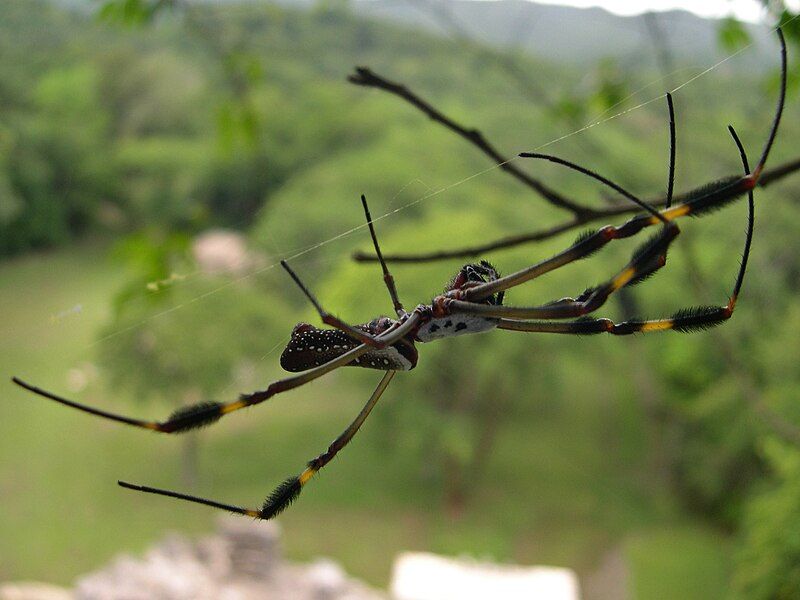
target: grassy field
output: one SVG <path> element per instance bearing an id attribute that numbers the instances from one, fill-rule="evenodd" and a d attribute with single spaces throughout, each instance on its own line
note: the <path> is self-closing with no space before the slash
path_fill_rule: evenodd
<path id="1" fill-rule="evenodd" d="M 381 448 L 380 427 L 367 427 L 363 435 L 280 520 L 289 557 L 302 560 L 325 554 L 341 561 L 350 572 L 380 586 L 387 584 L 393 555 L 402 550 L 416 549 L 509 561 L 571 566 L 585 576 L 595 570 L 608 552 L 622 551 L 629 570 L 629 581 L 636 598 L 700 598 L 723 597 L 730 567 L 729 544 L 719 533 L 681 516 L 667 490 L 655 487 L 634 457 L 648 445 L 641 432 L 625 432 L 601 402 L 593 412 L 578 404 L 528 423 L 510 425 L 502 431 L 477 495 L 460 518 L 451 519 L 419 480 L 419 466 L 401 453 L 388 455 Z M 175 488 L 179 467 L 179 441 L 94 420 L 35 399 L 7 383 L 0 408 L 0 485 L 4 505 L 0 517 L 0 580 L 37 579 L 65 584 L 122 551 L 139 552 L 170 530 L 197 533 L 213 529 L 215 511 L 126 493 L 114 485 L 117 477 Z M 108 299 L 120 282 L 119 270 L 103 258 L 106 249 L 99 244 L 6 262 L 0 269 L 1 369 L 6 377 L 15 374 L 55 390 L 67 390 L 76 370 L 91 372 L 96 332 L 109 313 Z M 326 389 L 331 401 L 316 401 L 314 387 L 201 433 L 202 493 L 236 502 L 260 502 L 274 483 L 317 453 L 359 407 L 365 389 L 335 375 Z M 72 396 L 137 414 L 158 414 L 163 407 L 135 404 L 131 398 L 102 393 L 102 384 Z M 601 437 L 611 433 L 618 442 L 608 448 Z"/>

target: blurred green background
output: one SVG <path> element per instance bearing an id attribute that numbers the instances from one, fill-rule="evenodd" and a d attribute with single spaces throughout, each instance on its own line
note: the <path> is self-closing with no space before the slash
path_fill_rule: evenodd
<path id="1" fill-rule="evenodd" d="M 488 44 L 451 14 L 427 13 L 440 28 L 363 16 L 362 5 L 340 2 L 272 4 L 122 0 L 89 3 L 12 0 L 0 6 L 0 371 L 108 410 L 157 417 L 202 398 L 228 399 L 279 378 L 278 355 L 296 321 L 317 319 L 276 262 L 286 256 L 331 312 L 355 323 L 392 311 L 376 265 L 353 263 L 351 252 L 371 248 L 357 197 L 367 194 L 378 229 L 386 253 L 450 249 L 556 225 L 569 217 L 496 168 L 483 154 L 392 95 L 346 83 L 356 64 L 409 87 L 467 128 L 476 127 L 507 155 L 541 146 L 594 121 L 651 100 L 756 38 L 759 43 L 677 92 L 677 190 L 686 190 L 741 169 L 725 126 L 733 122 L 755 161 L 769 129 L 777 93 L 778 45 L 766 33 L 729 21 L 708 24 L 715 52 L 687 58 L 678 15 L 645 25 L 641 19 L 617 20 L 643 41 L 634 52 L 541 59 L 509 35 L 505 45 Z M 603 598 L 609 577 L 635 598 L 795 598 L 800 596 L 800 328 L 799 177 L 789 176 L 757 193 L 757 224 L 750 267 L 735 318 L 722 328 L 692 335 L 562 337 L 498 332 L 423 345 L 417 370 L 398 376 L 359 436 L 280 519 L 287 553 L 295 560 L 330 554 L 355 576 L 386 586 L 394 554 L 411 549 L 576 569 L 588 598 Z M 364 403 L 379 374 L 344 368 L 322 380 L 186 437 L 154 436 L 51 405 L 6 383 L 0 398 L 0 580 L 34 579 L 65 584 L 123 551 L 140 551 L 169 530 L 201 532 L 213 529 L 214 510 L 122 491 L 117 478 L 196 493 L 232 503 L 259 505 L 272 487 L 326 447 Z M 606 316 L 663 317 L 682 307 L 726 302 L 738 265 L 747 210 L 743 202 L 685 226 L 666 270 L 602 309 Z M 545 149 L 602 172 L 649 199 L 664 194 L 668 151 L 666 108 L 659 99 Z M 632 240 L 508 293 L 507 304 L 528 305 L 578 293 L 619 270 L 637 243 Z M 392 267 L 406 307 L 430 300 L 465 260 Z M 238 268 L 212 273 L 197 258 L 198 236 L 216 227 L 241 232 L 249 248 Z M 617 201 L 591 181 L 548 164 L 517 163 L 562 193 L 598 208 Z M 770 166 L 797 158 L 799 35 L 790 25 L 790 98 Z M 554 253 L 571 242 L 575 233 L 484 255 L 506 274 Z M 579 22 L 571 15 L 562 33 L 566 45 Z"/>

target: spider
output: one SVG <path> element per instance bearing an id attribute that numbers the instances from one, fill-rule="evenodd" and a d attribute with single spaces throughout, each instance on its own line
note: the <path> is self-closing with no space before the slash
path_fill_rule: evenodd
<path id="1" fill-rule="evenodd" d="M 601 182 L 641 207 L 645 214 L 634 217 L 618 227 L 609 225 L 580 235 L 570 247 L 550 258 L 504 277 L 486 260 L 464 265 L 433 301 L 407 312 L 398 296 L 394 280 L 384 260 L 365 197 L 361 199 L 372 242 L 382 270 L 384 282 L 397 318 L 381 316 L 365 324 L 351 325 L 328 313 L 285 260 L 280 262 L 319 314 L 321 321 L 333 329 L 320 329 L 308 323 L 297 323 L 280 360 L 282 367 L 297 374 L 272 382 L 266 389 L 243 395 L 231 402 L 204 402 L 178 409 L 164 421 L 147 421 L 116 414 L 69 400 L 31 385 L 15 377 L 12 382 L 38 395 L 93 415 L 156 432 L 179 433 L 211 424 L 235 411 L 261 403 L 278 394 L 297 388 L 345 365 L 385 371 L 384 375 L 357 417 L 324 452 L 307 463 L 305 470 L 278 485 L 260 508 L 248 508 L 167 490 L 119 481 L 120 486 L 137 491 L 171 497 L 265 520 L 276 517 L 298 497 L 303 487 L 349 443 L 369 415 L 397 371 L 410 371 L 417 365 L 418 353 L 415 345 L 448 337 L 485 332 L 495 329 L 538 333 L 623 335 L 671 330 L 688 333 L 720 325 L 732 316 L 743 283 L 753 235 L 754 221 L 753 189 L 758 182 L 778 130 L 785 100 L 787 69 L 786 45 L 781 30 L 777 29 L 781 50 L 781 88 L 772 127 L 758 164 L 751 173 L 744 148 L 732 126 L 727 127 L 740 153 L 744 171 L 742 176 L 723 179 L 688 192 L 673 206 L 675 155 L 674 107 L 670 93 L 666 95 L 670 121 L 670 152 L 666 208 L 660 211 L 605 177 L 569 161 L 545 154 L 523 153 L 519 156 L 553 161 Z M 742 259 L 730 298 L 725 305 L 685 308 L 666 318 L 617 322 L 590 316 L 621 288 L 641 282 L 665 265 L 667 250 L 681 231 L 674 220 L 680 217 L 705 215 L 744 195 L 748 195 L 748 220 Z M 504 292 L 575 261 L 586 258 L 614 240 L 634 236 L 647 227 L 659 225 L 661 230 L 638 247 L 625 267 L 608 280 L 579 294 L 532 307 L 504 306 Z"/>

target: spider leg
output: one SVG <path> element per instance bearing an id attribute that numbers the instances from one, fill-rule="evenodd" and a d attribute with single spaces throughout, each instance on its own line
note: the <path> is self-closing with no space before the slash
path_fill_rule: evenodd
<path id="1" fill-rule="evenodd" d="M 521 152 L 518 157 L 541 159 L 556 163 L 588 176 L 616 191 L 642 208 L 664 224 L 668 221 L 663 214 L 618 184 L 594 171 L 570 161 L 552 155 L 532 152 Z M 666 206 L 670 206 L 672 199 L 674 184 L 675 150 L 675 128 L 674 107 L 671 93 L 667 92 L 665 96 L 667 100 L 669 115 L 670 153 L 669 167 L 668 188 Z"/>
<path id="2" fill-rule="evenodd" d="M 379 340 L 375 336 L 345 322 L 325 310 L 313 294 L 285 260 L 281 260 L 281 264 L 315 308 L 323 323 L 340 330 L 367 345 L 380 349 L 385 348 L 386 344 Z M 381 252 L 365 196 L 361 194 L 361 199 L 374 247 L 383 271 L 384 281 L 391 298 L 396 315 L 401 318 L 407 314 L 397 294 L 394 278 L 389 271 Z"/>
<path id="3" fill-rule="evenodd" d="M 645 215 L 632 218 L 621 226 L 607 225 L 596 231 L 589 231 L 579 236 L 572 246 L 554 256 L 521 270 L 498 279 L 466 289 L 461 296 L 464 300 L 477 302 L 485 299 L 501 291 L 515 287 L 576 261 L 590 256 L 602 248 L 612 240 L 628 238 L 637 234 L 647 227 L 662 223 L 657 218 Z M 701 216 L 721 207 L 739 195 L 746 194 L 753 186 L 750 176 L 721 181 L 714 184 L 709 188 L 701 188 L 689 195 L 680 198 L 684 201 L 659 213 L 670 222 L 677 218 L 687 216 Z M 640 277 L 646 275 L 646 267 L 637 275 Z M 651 270 L 657 265 L 653 264 Z"/>
<path id="4" fill-rule="evenodd" d="M 342 331 L 351 337 L 358 340 L 362 343 L 375 348 L 380 349 L 385 348 L 386 344 L 375 336 L 357 327 L 351 325 L 324 310 L 316 298 L 298 276 L 291 268 L 285 260 L 281 260 L 281 264 L 300 288 L 304 294 L 313 305 L 318 313 L 323 323 Z"/>
<path id="5" fill-rule="evenodd" d="M 224 416 L 234 411 L 261 403 L 276 395 L 301 386 L 314 380 L 339 367 L 346 365 L 371 350 L 366 344 L 362 344 L 331 361 L 293 376 L 272 382 L 265 390 L 241 395 L 238 400 L 225 403 L 209 401 L 183 407 L 174 412 L 164 421 L 151 421 L 136 419 L 113 413 L 75 402 L 29 384 L 15 377 L 11 380 L 16 384 L 35 394 L 81 411 L 111 420 L 141 428 L 164 433 L 179 433 L 212 424 Z M 414 312 L 402 324 L 380 335 L 378 339 L 388 345 L 398 342 L 416 327 L 420 318 L 419 313 Z"/>
<path id="6" fill-rule="evenodd" d="M 379 262 L 383 272 L 383 278 L 393 304 L 393 306 L 398 318 L 402 318 L 406 313 L 402 304 L 399 299 L 394 280 L 385 262 L 379 245 L 374 227 L 365 196 L 362 193 L 361 199 L 375 251 Z"/>
<path id="7" fill-rule="evenodd" d="M 483 300 L 497 293 L 541 276 L 571 262 L 587 257 L 601 248 L 610 240 L 631 237 L 647 227 L 686 216 L 701 216 L 722 208 L 732 201 L 746 194 L 756 186 L 764 167 L 777 134 L 785 103 L 787 80 L 787 52 L 785 40 L 781 28 L 776 28 L 781 48 L 781 81 L 777 105 L 770 132 L 758 163 L 752 173 L 741 177 L 729 177 L 698 188 L 678 197 L 675 205 L 668 204 L 667 208 L 659 212 L 659 218 L 651 214 L 634 217 L 619 227 L 606 226 L 595 232 L 582 234 L 569 248 L 554 256 L 527 268 L 490 282 L 478 285 L 464 291 L 461 299 L 474 302 Z M 674 165 L 674 147 L 669 161 Z M 536 155 L 540 158 L 550 158 L 543 155 Z M 567 161 L 558 158 L 562 165 Z"/>
<path id="8" fill-rule="evenodd" d="M 637 249 L 630 261 L 619 273 L 600 286 L 587 290 L 577 299 L 568 298 L 534 307 L 515 307 L 484 304 L 445 298 L 443 304 L 445 309 L 452 313 L 478 314 L 485 317 L 521 319 L 557 319 L 579 317 L 594 311 L 601 307 L 610 295 L 625 286 L 640 280 L 661 266 L 668 247 L 681 231 L 675 223 L 669 223 L 655 236 Z M 467 289 L 465 295 L 471 290 Z"/>
<path id="9" fill-rule="evenodd" d="M 669 151 L 668 174 L 666 205 L 667 209 L 671 207 L 673 199 L 676 156 L 676 138 L 675 115 L 673 100 L 671 93 L 667 92 L 666 97 L 668 109 L 669 123 Z M 667 259 L 667 250 L 665 249 L 663 254 L 658 256 L 651 266 L 644 270 L 642 274 L 636 279 L 630 282 L 628 285 L 634 285 L 650 277 L 658 270 L 666 265 Z"/>
<path id="10" fill-rule="evenodd" d="M 763 149 L 759 162 L 756 167 L 751 176 L 754 185 L 758 180 L 766 163 L 769 153 L 776 137 L 784 106 L 787 83 L 787 48 L 782 30 L 779 26 L 776 30 L 781 47 L 781 75 L 779 99 L 778 106 L 773 121 L 771 132 Z"/>
<path id="11" fill-rule="evenodd" d="M 610 280 L 597 288 L 589 289 L 576 300 L 568 298 L 536 307 L 519 307 L 497 306 L 454 300 L 446 300 L 445 304 L 450 311 L 477 314 L 489 317 L 520 319 L 557 319 L 583 316 L 598 309 L 612 293 L 624 286 L 640 281 L 662 265 L 666 258 L 666 249 L 680 232 L 676 225 L 670 222 L 662 231 L 635 251 L 631 260 L 626 267 Z M 680 312 L 675 315 L 691 321 L 699 316 L 706 316 L 721 321 L 729 318 L 742 284 L 745 271 L 744 267 L 740 272 L 729 304 L 721 314 L 718 307 L 703 307 L 692 309 L 687 313 Z M 739 151 L 745 173 L 745 177 L 749 177 L 750 170 L 746 153 L 733 127 L 729 125 L 729 131 Z M 753 213 L 749 219 L 743 263 L 745 267 L 752 239 Z M 659 325 L 653 324 L 643 325 L 649 328 L 670 328 L 669 319 L 661 321 Z M 751 187 L 747 192 L 749 206 L 753 209 L 753 192 Z M 578 329 L 592 326 L 572 324 Z M 680 327 L 682 322 L 677 322 L 675 326 Z M 593 325 L 599 328 L 608 325 Z M 551 329 L 559 329 L 553 325 Z M 557 331 L 563 333 L 568 331 Z"/>
<path id="12" fill-rule="evenodd" d="M 351 440 L 369 415 L 395 374 L 395 371 L 387 371 L 367 402 L 354 420 L 329 446 L 327 450 L 307 463 L 306 469 L 298 475 L 288 478 L 273 491 L 260 509 L 246 508 L 167 490 L 132 484 L 118 480 L 119 485 L 128 489 L 170 497 L 217 508 L 263 520 L 271 519 L 287 508 L 299 495 L 303 487 L 314 475 L 331 461 Z"/>
<path id="13" fill-rule="evenodd" d="M 668 183 L 666 201 L 665 205 L 667 209 L 671 207 L 674 190 L 675 167 L 676 159 L 676 132 L 675 115 L 673 101 L 671 93 L 667 92 L 666 97 L 668 106 L 669 122 L 669 134 L 670 146 L 669 150 L 670 156 L 668 165 Z"/>
<path id="14" fill-rule="evenodd" d="M 524 283 L 570 263 L 588 257 L 601 249 L 612 240 L 626 238 L 638 233 L 646 226 L 632 227 L 627 224 L 620 227 L 606 226 L 595 232 L 587 232 L 578 237 L 571 247 L 552 257 L 520 271 L 487 283 L 475 286 L 464 292 L 463 299 L 469 301 L 479 301 L 495 293 Z M 534 153 L 520 153 L 521 157 L 544 159 L 567 167 L 590 177 L 609 187 L 649 212 L 650 216 L 645 218 L 648 224 L 661 223 L 667 226 L 673 217 L 665 211 L 660 212 L 615 182 L 591 170 L 561 158 L 550 155 Z M 671 94 L 666 94 L 669 113 L 670 151 L 667 206 L 671 204 L 674 186 L 675 146 L 674 108 Z M 639 280 L 646 278 L 666 263 L 666 247 L 663 254 L 652 261 L 652 264 L 642 268 L 638 276 Z"/>
<path id="15" fill-rule="evenodd" d="M 585 335 L 604 333 L 615 335 L 628 335 L 640 332 L 645 333 L 672 330 L 683 332 L 693 332 L 710 328 L 721 324 L 731 317 L 741 290 L 749 258 L 754 228 L 754 205 L 753 190 L 748 190 L 748 220 L 742 257 L 736 280 L 731 294 L 726 306 L 703 306 L 681 309 L 668 318 L 644 320 L 630 320 L 617 323 L 605 318 L 580 320 L 567 322 L 529 321 L 521 321 L 501 319 L 498 325 L 499 329 L 529 332 L 554 333 Z M 733 127 L 729 125 L 729 131 L 739 150 L 745 173 L 749 173 L 749 162 L 745 151 Z"/>

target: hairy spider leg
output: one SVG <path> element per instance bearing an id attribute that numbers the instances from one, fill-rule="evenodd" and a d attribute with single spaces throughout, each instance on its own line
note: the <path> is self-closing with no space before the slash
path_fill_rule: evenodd
<path id="1" fill-rule="evenodd" d="M 118 480 L 119 485 L 127 489 L 170 497 L 217 508 L 259 519 L 267 520 L 273 518 L 291 505 L 311 478 L 332 460 L 351 440 L 369 415 L 395 374 L 395 371 L 387 371 L 367 402 L 354 420 L 329 446 L 327 450 L 307 463 L 306 469 L 300 475 L 289 477 L 272 491 L 260 509 L 246 508 L 168 490 L 133 484 Z"/>
<path id="2" fill-rule="evenodd" d="M 212 424 L 229 413 L 264 402 L 273 396 L 301 386 L 314 380 L 337 368 L 345 365 L 371 350 L 369 345 L 361 344 L 331 361 L 293 376 L 272 382 L 265 390 L 241 395 L 238 400 L 226 403 L 208 401 L 180 408 L 162 422 L 136 419 L 105 411 L 69 400 L 29 384 L 15 377 L 11 381 L 35 394 L 81 411 L 111 420 L 141 428 L 163 433 L 178 433 Z M 421 316 L 418 312 L 414 312 L 401 324 L 377 337 L 388 345 L 398 342 L 412 331 L 418 324 Z"/>
<path id="3" fill-rule="evenodd" d="M 722 208 L 755 187 L 762 172 L 777 134 L 785 103 L 787 76 L 787 48 L 781 28 L 776 28 L 781 50 L 781 81 L 777 105 L 770 132 L 758 164 L 751 174 L 741 177 L 729 177 L 695 189 L 677 197 L 678 203 L 661 211 L 658 219 L 653 215 L 642 215 L 634 217 L 619 227 L 606 226 L 594 232 L 590 231 L 581 234 L 571 246 L 555 256 L 491 282 L 475 286 L 463 292 L 461 299 L 473 302 L 478 302 L 496 293 L 532 280 L 569 263 L 589 256 L 607 244 L 610 240 L 631 237 L 647 227 L 663 223 L 662 217 L 668 221 L 685 216 L 701 216 Z"/>
<path id="4" fill-rule="evenodd" d="M 675 114 L 673 100 L 671 93 L 667 92 L 666 97 L 668 106 L 669 122 L 669 163 L 667 195 L 665 204 L 666 208 L 670 208 L 672 203 L 674 191 L 675 168 L 676 158 L 676 129 Z"/>
<path id="5" fill-rule="evenodd" d="M 613 278 L 601 286 L 588 290 L 577 300 L 564 299 L 537 307 L 496 307 L 462 301 L 452 300 L 447 304 L 449 311 L 515 319 L 557 319 L 573 316 L 581 316 L 597 310 L 606 300 L 610 294 L 634 281 L 641 280 L 643 271 L 650 262 L 664 260 L 667 248 L 679 233 L 678 227 L 671 222 L 663 231 L 636 251 L 628 265 Z M 607 332 L 622 335 L 639 331 L 676 328 L 689 331 L 694 329 L 713 326 L 730 318 L 742 285 L 751 244 L 754 219 L 753 187 L 747 190 L 750 213 L 742 265 L 732 294 L 726 307 L 699 307 L 680 311 L 671 318 L 652 321 L 632 321 L 616 325 L 606 319 L 594 320 L 583 320 L 571 323 L 543 325 L 541 330 L 568 334 L 571 327 L 581 333 L 594 333 Z M 734 128 L 729 125 L 729 131 L 739 150 L 746 178 L 750 172 L 747 156 Z M 505 323 L 505 328 L 520 330 L 521 325 Z M 521 330 L 532 331 L 532 325 Z"/>
<path id="6" fill-rule="evenodd" d="M 669 123 L 669 152 L 668 173 L 667 192 L 665 205 L 668 209 L 673 202 L 676 155 L 676 138 L 675 115 L 673 99 L 671 93 L 667 92 L 666 97 L 668 109 Z M 649 269 L 644 270 L 638 277 L 627 284 L 631 286 L 635 285 L 649 278 L 666 265 L 667 261 L 667 249 L 665 248 L 663 254 L 659 255 L 651 265 Z"/>
<path id="7" fill-rule="evenodd" d="M 285 260 L 280 261 L 282 266 L 289 274 L 315 308 L 324 324 L 331 326 L 344 332 L 349 336 L 369 346 L 377 349 L 381 349 L 385 348 L 387 344 L 364 330 L 349 324 L 324 310 L 316 298 L 298 276 L 291 268 Z"/>
<path id="8" fill-rule="evenodd" d="M 593 178 L 623 195 L 650 212 L 652 218 L 664 224 L 662 231 L 636 249 L 627 266 L 614 277 L 603 285 L 586 290 L 578 299 L 565 298 L 536 307 L 518 307 L 496 306 L 449 298 L 444 301 L 445 309 L 452 313 L 480 314 L 487 317 L 502 317 L 521 319 L 557 319 L 581 316 L 594 311 L 603 305 L 609 296 L 626 285 L 632 285 L 644 280 L 665 265 L 668 247 L 680 233 L 679 227 L 653 208 L 614 182 L 584 167 L 553 156 L 529 153 L 525 156 L 543 158 L 568 167 Z M 579 239 L 572 247 L 548 260 L 518 272 L 504 279 L 510 280 L 502 285 L 518 285 L 540 274 L 587 256 L 618 237 L 616 228 L 608 227 Z M 670 126 L 670 165 L 668 171 L 668 194 L 670 198 L 674 181 L 675 145 L 675 128 Z M 674 110 L 671 95 L 667 93 L 667 98 L 670 120 L 674 121 Z M 468 298 L 475 289 L 484 288 L 485 284 L 461 292 L 459 297 Z M 497 284 L 498 279 L 488 285 Z"/>
<path id="9" fill-rule="evenodd" d="M 643 320 L 632 320 L 616 323 L 606 318 L 595 319 L 591 318 L 568 322 L 524 321 L 501 319 L 498 326 L 499 329 L 527 332 L 554 333 L 585 335 L 603 333 L 615 335 L 628 335 L 640 332 L 645 333 L 671 330 L 687 333 L 711 328 L 721 324 L 732 316 L 744 279 L 750 252 L 754 228 L 754 205 L 753 190 L 748 190 L 748 221 L 742 258 L 733 289 L 726 306 L 701 306 L 681 309 L 668 318 Z M 733 127 L 729 126 L 730 133 L 739 150 L 745 173 L 750 174 L 749 163 L 745 151 Z"/>
<path id="10" fill-rule="evenodd" d="M 639 280 L 653 270 L 652 264 L 663 256 L 668 247 L 680 233 L 680 229 L 673 223 L 669 223 L 664 229 L 636 251 L 627 265 L 611 279 L 597 287 L 588 289 L 577 299 L 568 298 L 534 307 L 495 306 L 445 298 L 443 303 L 446 310 L 451 314 L 461 313 L 476 314 L 486 317 L 521 319 L 559 319 L 583 316 L 600 308 L 611 294 L 634 281 Z"/>
<path id="11" fill-rule="evenodd" d="M 662 213 L 627 190 L 618 184 L 594 171 L 570 161 L 553 155 L 529 152 L 522 152 L 518 156 L 524 158 L 531 158 L 545 160 L 561 165 L 590 177 L 616 191 L 642 208 L 663 223 L 667 223 L 667 220 Z M 671 105 L 671 95 L 667 94 L 668 101 Z M 671 130 L 671 134 L 674 134 L 674 130 Z M 672 168 L 669 172 L 673 173 Z"/>
<path id="12" fill-rule="evenodd" d="M 785 100 L 787 83 L 787 49 L 783 33 L 781 28 L 777 26 L 776 30 L 781 46 L 781 73 L 780 88 L 778 108 L 774 117 L 770 135 L 767 140 L 763 149 L 759 162 L 751 176 L 754 186 L 757 182 L 765 165 L 772 146 L 775 140 L 782 115 Z"/>
<path id="13" fill-rule="evenodd" d="M 365 196 L 362 193 L 361 199 L 366 218 L 376 255 L 383 272 L 383 278 L 393 304 L 393 306 L 398 318 L 402 318 L 406 312 L 398 296 L 394 279 L 388 268 L 381 251 Z"/>
<path id="14" fill-rule="evenodd" d="M 531 280 L 570 263 L 587 257 L 601 249 L 612 240 L 633 235 L 639 231 L 624 235 L 619 229 L 612 226 L 606 226 L 595 232 L 590 231 L 580 235 L 571 247 L 551 258 L 491 282 L 475 286 L 461 295 L 465 301 L 481 301 L 489 294 L 516 286 Z M 552 155 L 533 153 L 519 153 L 520 157 L 543 159 L 562 165 L 588 176 L 619 193 L 647 211 L 655 221 L 666 225 L 670 222 L 666 216 L 620 185 L 594 171 Z M 671 202 L 674 183 L 675 145 L 674 110 L 671 94 L 666 94 L 670 118 L 670 157 L 668 187 L 668 203 Z M 640 279 L 646 278 L 665 264 L 665 255 L 663 260 L 655 260 L 650 269 L 640 275 Z"/>

